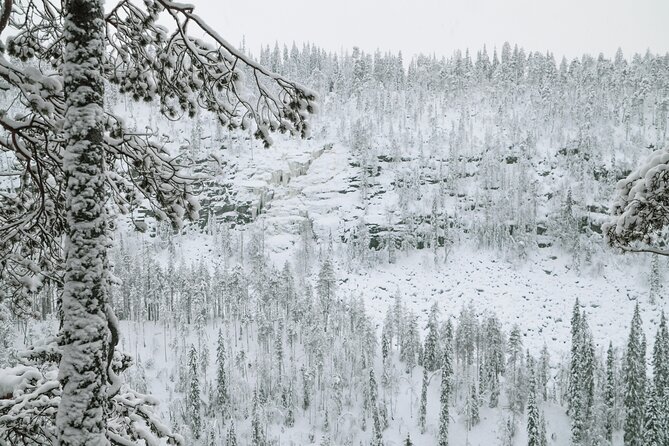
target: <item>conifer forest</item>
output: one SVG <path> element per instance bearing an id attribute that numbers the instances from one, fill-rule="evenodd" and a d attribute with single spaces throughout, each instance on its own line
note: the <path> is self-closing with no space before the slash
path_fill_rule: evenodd
<path id="1" fill-rule="evenodd" d="M 669 196 L 669 47 L 636 52 L 618 51 L 562 56 L 559 50 L 512 43 L 458 49 L 442 54 L 317 45 L 320 36 L 304 35 L 304 42 L 274 40 L 257 47 L 227 38 L 224 26 L 194 5 L 165 0 L 0 0 L 0 446 L 57 445 L 318 446 L 669 446 Z M 248 23 L 249 37 L 259 25 Z"/>

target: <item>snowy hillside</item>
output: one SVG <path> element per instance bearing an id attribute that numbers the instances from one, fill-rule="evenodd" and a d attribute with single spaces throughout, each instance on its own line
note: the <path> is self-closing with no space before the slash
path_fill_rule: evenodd
<path id="1" fill-rule="evenodd" d="M 506 45 L 490 57 L 485 47 L 474 57 L 457 51 L 450 59 L 418 56 L 405 63 L 400 54 L 328 53 L 314 46 L 260 50 L 259 62 L 314 89 L 319 95 L 319 112 L 310 122 L 310 137 L 300 141 L 279 133 L 269 148 L 252 138 L 254 130 L 227 129 L 206 111 L 176 122 L 160 117 L 156 101 L 140 104 L 123 99 L 115 86 L 107 86 L 107 109 L 124 116 L 131 131 L 153 137 L 198 180 L 199 218 L 178 231 L 150 217 L 156 213 L 146 201 L 115 219 L 111 260 L 115 279 L 109 298 L 121 326 L 119 347 L 136 363 L 121 374 L 131 388 L 155 396 L 162 419 L 188 445 L 444 445 L 444 438 L 454 445 L 624 445 L 632 369 L 647 382 L 648 402 L 638 402 L 643 413 L 654 413 L 653 401 L 661 399 L 664 372 L 669 386 L 669 340 L 662 312 L 667 308 L 666 259 L 646 254 L 623 254 L 606 245 L 602 230 L 617 183 L 655 149 L 669 144 L 669 56 L 649 54 L 556 61 L 551 53 L 529 52 Z M 17 366 L 17 350 L 36 343 L 50 353 L 48 339 L 57 332 L 57 286 L 29 294 L 29 306 L 42 320 L 0 317 L 0 366 Z"/>
<path id="2" fill-rule="evenodd" d="M 568 78 L 581 69 L 578 60 L 563 72 L 566 84 L 545 84 L 542 90 L 547 116 L 536 120 L 544 105 L 526 103 L 534 95 L 532 82 L 500 99 L 494 91 L 506 89 L 495 78 L 445 93 L 416 79 L 414 86 L 387 89 L 362 75 L 364 87 L 355 87 L 356 71 L 368 55 L 344 56 L 352 71 L 332 93 L 320 91 L 322 104 L 309 141 L 296 141 L 277 136 L 273 147 L 265 150 L 241 134 L 224 135 L 202 115 L 192 129 L 182 129 L 182 138 L 196 147 L 193 159 L 216 158 L 220 171 L 203 190 L 200 229 L 190 228 L 185 235 L 163 238 L 137 252 L 133 236 L 125 240 L 123 252 L 146 259 L 155 250 L 159 267 L 168 272 L 191 267 L 212 284 L 203 297 L 217 314 L 216 294 L 225 300 L 236 294 L 227 286 L 216 292 L 216 283 L 236 283 L 243 267 L 251 301 L 263 301 L 263 294 L 284 285 L 287 263 L 293 271 L 297 295 L 313 296 L 315 309 L 321 307 L 323 264 L 332 261 L 332 283 L 342 316 L 362 305 L 372 334 L 350 334 L 382 339 L 399 297 L 409 322 L 415 314 L 417 333 L 427 343 L 431 306 L 438 304 L 441 336 L 449 319 L 455 327 L 465 326 L 472 316 L 478 334 L 492 317 L 508 336 L 517 325 L 523 349 L 537 359 L 544 346 L 550 354 L 545 373 L 546 400 L 541 409 L 546 420 L 549 444 L 572 445 L 571 422 L 565 414 L 573 326 L 572 309 L 577 298 L 587 319 L 596 361 L 603 364 L 610 341 L 616 347 L 612 373 L 620 373 L 635 304 L 639 302 L 646 338 L 652 343 L 665 305 L 664 263 L 639 254 L 624 256 L 605 246 L 601 231 L 616 182 L 650 151 L 647 147 L 666 144 L 666 132 L 658 118 L 624 121 L 607 109 L 606 93 L 571 91 Z M 304 392 L 313 378 L 318 382 L 317 409 L 303 407 L 287 425 L 285 399 L 261 401 L 266 438 L 278 444 L 358 444 L 373 441 L 373 412 L 367 412 L 367 396 L 339 399 L 337 383 L 342 371 L 338 350 L 348 351 L 344 339 L 314 336 L 312 324 L 297 321 L 298 345 L 289 356 L 289 388 Z M 179 374 L 170 355 L 183 359 L 189 344 L 209 340 L 205 351 L 214 352 L 219 328 L 226 332 L 227 358 L 246 358 L 249 371 L 230 370 L 228 375 L 244 396 L 235 407 L 252 409 L 251 392 L 273 387 L 275 368 L 264 372 L 262 350 L 277 355 L 278 345 L 263 347 L 262 322 L 256 316 L 248 329 L 259 344 L 248 341 L 248 332 L 208 318 L 201 336 L 170 342 L 174 329 L 147 324 L 148 335 L 131 334 L 126 341 L 138 359 L 153 362 L 146 370 L 148 382 L 163 382 L 166 373 Z M 480 395 L 481 423 L 472 423 L 467 381 L 475 380 L 480 388 L 490 387 L 485 357 L 487 341 L 476 336 L 476 360 L 473 369 L 457 360 L 450 432 L 453 444 L 525 444 L 527 385 L 514 393 L 515 378 L 504 377 L 502 400 L 492 408 L 490 389 Z M 384 445 L 401 444 L 409 433 L 416 444 L 436 444 L 439 436 L 439 384 L 429 380 L 425 434 L 420 427 L 421 367 L 406 375 L 406 346 L 398 340 L 387 359 L 374 358 L 383 410 L 390 411 L 383 434 Z M 360 377 L 349 371 L 343 389 L 368 395 L 365 366 Z M 409 75 L 426 78 L 436 62 L 420 58 L 410 64 Z M 272 322 L 267 328 L 272 344 L 293 323 L 267 315 Z M 178 405 L 178 385 L 152 387 L 151 392 Z M 236 427 L 241 443 L 253 443 L 253 426 L 238 420 Z M 214 438 L 225 435 L 226 423 L 218 419 L 212 426 Z M 597 383 L 596 398 L 604 398 L 604 380 Z M 613 444 L 622 444 L 621 432 L 614 428 Z M 201 370 L 208 376 L 217 366 L 212 362 Z M 596 428 L 587 441 L 606 436 Z M 178 409 L 171 405 L 170 418 L 178 422 Z M 136 336 L 152 340 L 138 348 Z M 423 95 L 423 103 L 412 102 L 412 95 Z M 512 400 L 521 395 L 520 412 Z M 329 345 L 331 352 L 322 352 L 317 345 Z M 226 331 L 239 329 L 239 339 Z M 526 373 L 527 359 L 517 373 Z M 616 398 L 616 412 L 623 401 Z"/>

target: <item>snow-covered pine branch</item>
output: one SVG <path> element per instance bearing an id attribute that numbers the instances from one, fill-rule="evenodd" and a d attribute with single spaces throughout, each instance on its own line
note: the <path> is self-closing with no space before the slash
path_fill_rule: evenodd
<path id="1" fill-rule="evenodd" d="M 603 230 L 610 245 L 631 252 L 645 252 L 669 256 L 669 248 L 666 243 L 666 228 L 669 222 L 669 147 L 653 152 L 644 163 L 617 184 L 617 195 L 611 208 L 612 220 L 603 225 Z"/>
<path id="2" fill-rule="evenodd" d="M 0 444 L 25 445 L 53 445 L 57 439 L 55 419 L 62 393 L 61 385 L 58 379 L 58 366 L 61 356 L 61 350 L 56 339 L 31 350 L 21 356 L 21 365 L 0 370 Z M 146 445 L 160 444 L 160 438 L 167 439 L 168 444 L 183 444 L 183 439 L 180 435 L 172 433 L 157 417 L 152 408 L 158 403 L 154 399 L 123 386 L 110 400 L 110 408 L 108 412 L 107 437 L 112 445 L 134 445 L 143 440 Z M 115 351 L 112 367 L 117 374 L 130 367 L 131 359 L 126 355 Z"/>

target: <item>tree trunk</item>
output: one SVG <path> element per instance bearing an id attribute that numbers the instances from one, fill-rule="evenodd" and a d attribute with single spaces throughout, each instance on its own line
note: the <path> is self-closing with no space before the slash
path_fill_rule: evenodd
<path id="1" fill-rule="evenodd" d="M 104 178 L 103 129 L 102 125 L 104 86 L 102 80 L 103 41 L 104 29 L 102 3 L 98 0 L 66 0 L 64 8 L 64 37 L 65 48 L 63 73 L 66 102 L 64 133 L 67 143 L 63 163 L 67 181 L 66 197 L 67 237 L 65 248 L 66 267 L 62 307 L 61 342 L 63 351 L 59 376 L 63 389 L 56 420 L 59 445 L 106 445 L 106 417 L 108 377 L 107 369 L 111 351 L 107 312 L 108 289 L 107 276 L 107 248 L 109 243 L 105 207 L 106 198 Z"/>

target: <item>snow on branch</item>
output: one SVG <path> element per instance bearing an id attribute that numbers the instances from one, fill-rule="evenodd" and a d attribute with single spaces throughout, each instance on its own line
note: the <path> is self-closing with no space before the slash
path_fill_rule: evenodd
<path id="1" fill-rule="evenodd" d="M 270 131 L 288 132 L 306 137 L 309 131 L 306 119 L 315 109 L 315 94 L 306 88 L 264 68 L 234 48 L 193 11 L 194 6 L 162 0 L 145 0 L 144 9 L 128 0 L 122 0 L 107 16 L 108 37 L 111 48 L 109 80 L 120 85 L 121 91 L 130 94 L 137 100 L 152 100 L 157 96 L 160 100 L 162 113 L 173 120 L 182 112 L 194 117 L 197 108 L 203 108 L 216 114 L 221 124 L 230 128 L 252 128 L 256 137 L 267 145 L 271 144 Z M 171 32 L 155 22 L 163 11 L 171 17 L 175 30 Z M 206 36 L 205 40 L 193 37 L 202 33 Z"/>
<path id="2" fill-rule="evenodd" d="M 22 364 L 11 368 L 0 369 L 0 444 L 23 445 L 50 445 L 56 442 L 55 418 L 62 389 L 59 381 L 57 364 L 60 360 L 60 348 L 56 340 L 24 353 L 22 357 Z M 153 411 L 157 403 L 155 399 L 136 392 L 124 386 L 110 400 L 110 406 L 106 415 L 108 420 L 107 437 L 112 445 L 136 445 L 141 441 L 148 445 L 161 444 L 160 439 L 166 440 L 168 444 L 184 444 L 184 440 L 180 435 L 172 433 L 159 419 Z M 130 365 L 131 361 L 127 355 L 116 352 L 112 366 L 116 373 L 120 373 Z"/>
<path id="3" fill-rule="evenodd" d="M 642 165 L 617 184 L 617 195 L 611 208 L 612 220 L 603 226 L 603 230 L 610 245 L 629 252 L 646 252 L 669 256 L 669 247 L 667 247 L 667 227 L 669 223 L 669 148 L 654 151 Z"/>

